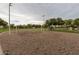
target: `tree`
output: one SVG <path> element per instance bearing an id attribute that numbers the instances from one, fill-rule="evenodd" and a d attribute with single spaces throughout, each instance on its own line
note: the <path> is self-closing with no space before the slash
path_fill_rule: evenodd
<path id="1" fill-rule="evenodd" d="M 0 17 L 0 26 L 7 27 L 7 25 L 8 23 L 2 19 Z"/>
<path id="2" fill-rule="evenodd" d="M 15 25 L 14 24 L 10 24 L 11 29 L 12 28 L 15 28 Z"/>
<path id="3" fill-rule="evenodd" d="M 17 28 L 22 29 L 24 28 L 23 25 L 17 25 L 16 24 Z"/>
<path id="4" fill-rule="evenodd" d="M 41 25 L 33 24 L 32 27 L 35 28 L 41 28 Z"/>
<path id="5" fill-rule="evenodd" d="M 63 18 L 58 18 L 56 19 L 57 21 L 57 25 L 64 25 L 65 22 L 61 19 Z"/>
<path id="6" fill-rule="evenodd" d="M 71 19 L 67 19 L 69 20 L 64 20 L 66 28 L 72 30 L 74 29 L 74 25 L 73 22 L 75 22 Z"/>
<path id="7" fill-rule="evenodd" d="M 47 20 L 46 19 L 45 26 L 51 30 L 55 27 L 52 26 L 55 26 L 56 28 L 57 23 L 56 18 L 52 18 Z"/>
<path id="8" fill-rule="evenodd" d="M 32 28 L 32 24 L 27 24 L 27 28 Z"/>
<path id="9" fill-rule="evenodd" d="M 46 20 L 45 24 L 43 24 L 47 27 L 49 27 L 51 25 L 49 20 Z"/>
<path id="10" fill-rule="evenodd" d="M 56 26 L 57 25 L 57 21 L 56 18 L 51 18 L 50 20 L 49 18 L 50 24 L 51 25 L 55 25 Z"/>
<path id="11" fill-rule="evenodd" d="M 65 25 L 70 27 L 72 24 L 73 20 L 71 19 L 67 19 L 69 20 L 64 20 L 65 24 Z"/>
<path id="12" fill-rule="evenodd" d="M 79 30 L 79 18 L 76 18 L 74 21 L 74 25 L 76 25 Z"/>

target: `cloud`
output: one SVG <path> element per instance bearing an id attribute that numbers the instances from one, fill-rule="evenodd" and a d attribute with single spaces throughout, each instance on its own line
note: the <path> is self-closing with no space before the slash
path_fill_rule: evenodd
<path id="1" fill-rule="evenodd" d="M 26 24 L 30 23 L 34 24 L 32 23 L 37 24 L 42 24 L 44 21 L 45 20 L 51 17 L 55 17 L 70 18 L 75 18 L 79 17 L 79 4 L 77 3 L 15 3 L 11 5 L 14 5 L 12 6 L 11 7 L 11 23 L 18 24 Z M 8 9 L 8 4 L 4 3 L 0 3 L 0 17 L 4 19 L 4 20 L 8 22 L 8 12 L 9 14 Z M 44 19 L 43 19 L 42 15 L 46 15 Z M 18 22 L 16 22 L 17 19 Z"/>

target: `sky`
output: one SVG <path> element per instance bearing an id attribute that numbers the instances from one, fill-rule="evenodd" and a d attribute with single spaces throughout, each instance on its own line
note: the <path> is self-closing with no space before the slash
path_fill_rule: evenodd
<path id="1" fill-rule="evenodd" d="M 79 4 L 77 3 L 13 3 L 11 7 L 11 23 L 14 24 L 18 25 L 19 24 L 43 24 L 45 20 L 49 19 L 50 18 L 56 17 L 60 17 L 64 19 L 69 19 L 73 18 L 71 19 L 78 18 L 79 18 Z M 8 17 L 9 12 L 9 10 L 8 12 L 9 8 L 8 3 L 0 3 L 0 18 L 1 18 L 8 22 L 8 18 L 9 16 Z M 44 14 L 44 18 L 43 16 Z"/>

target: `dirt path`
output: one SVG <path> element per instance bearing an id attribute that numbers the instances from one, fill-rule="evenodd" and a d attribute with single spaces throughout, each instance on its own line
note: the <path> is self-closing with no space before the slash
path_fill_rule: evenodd
<path id="1" fill-rule="evenodd" d="M 4 34 L 0 36 L 0 39 L 2 40 L 0 40 L 3 52 L 5 53 L 8 52 L 10 54 L 15 55 L 19 55 L 17 54 L 22 55 L 32 55 L 30 54 L 34 55 L 33 54 L 35 55 L 40 54 L 38 55 L 42 54 L 40 55 L 44 54 L 42 55 L 46 54 L 50 55 L 54 55 L 57 54 L 55 55 L 61 54 L 59 55 L 70 54 L 79 54 L 79 34 L 71 33 L 57 32 L 39 32 L 25 31 L 18 31 L 20 32 L 16 33 L 15 32 L 10 35 L 10 37 L 6 32 L 4 36 Z"/>

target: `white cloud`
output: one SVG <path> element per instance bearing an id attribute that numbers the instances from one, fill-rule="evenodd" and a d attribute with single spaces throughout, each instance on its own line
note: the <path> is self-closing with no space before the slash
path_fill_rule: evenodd
<path id="1" fill-rule="evenodd" d="M 54 4 L 56 3 L 52 4 L 42 4 L 36 3 L 38 4 L 34 4 L 30 3 L 32 4 L 28 3 L 18 3 L 20 4 L 15 3 L 11 8 L 11 23 L 18 24 L 26 24 L 30 23 L 35 24 L 43 24 L 43 20 L 42 15 L 45 14 L 46 15 L 45 19 L 47 19 L 51 17 L 55 17 L 70 18 L 75 18 L 79 17 L 79 4 Z M 4 19 L 6 21 L 8 21 L 8 4 L 2 3 L 0 3 L 0 17 Z M 17 23 L 16 21 L 17 19 Z"/>

